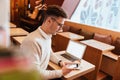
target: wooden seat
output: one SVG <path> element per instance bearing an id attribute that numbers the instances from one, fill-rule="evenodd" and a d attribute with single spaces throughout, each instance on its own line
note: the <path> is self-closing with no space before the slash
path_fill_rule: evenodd
<path id="1" fill-rule="evenodd" d="M 108 75 L 103 72 L 99 71 L 97 76 L 97 80 L 101 80 L 105 79 Z"/>
<path id="2" fill-rule="evenodd" d="M 113 77 L 113 80 L 120 80 L 120 75 L 119 77 L 120 71 L 120 56 L 117 55 L 111 52 L 105 52 L 107 53 L 103 53 L 103 56 L 101 66 L 101 70 L 110 75 Z"/>

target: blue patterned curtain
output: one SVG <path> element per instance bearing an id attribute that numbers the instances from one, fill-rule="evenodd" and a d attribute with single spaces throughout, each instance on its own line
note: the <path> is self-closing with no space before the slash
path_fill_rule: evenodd
<path id="1" fill-rule="evenodd" d="M 71 18 L 72 21 L 74 21 L 85 24 L 92 25 L 97 27 L 101 27 L 109 29 L 112 29 L 120 31 L 119 28 L 120 30 L 120 0 L 81 0 L 72 17 Z"/>

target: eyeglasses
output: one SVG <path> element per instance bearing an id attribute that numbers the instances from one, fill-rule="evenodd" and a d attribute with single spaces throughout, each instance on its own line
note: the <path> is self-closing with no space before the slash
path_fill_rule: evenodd
<path id="1" fill-rule="evenodd" d="M 59 23 L 55 18 L 51 17 L 51 19 L 55 21 L 58 25 L 58 27 L 59 25 L 61 29 L 62 28 L 64 24 Z"/>

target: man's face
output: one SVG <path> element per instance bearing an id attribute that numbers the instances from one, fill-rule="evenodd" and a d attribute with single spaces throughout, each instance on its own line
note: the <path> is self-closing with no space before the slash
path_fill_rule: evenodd
<path id="1" fill-rule="evenodd" d="M 62 30 L 65 19 L 61 17 L 57 18 L 51 17 L 52 23 L 52 25 L 50 27 L 50 33 L 54 35 L 58 32 L 61 32 Z"/>

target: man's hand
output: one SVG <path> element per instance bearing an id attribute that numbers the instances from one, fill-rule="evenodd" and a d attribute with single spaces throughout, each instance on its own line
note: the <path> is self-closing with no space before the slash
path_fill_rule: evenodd
<path id="1" fill-rule="evenodd" d="M 63 75 L 65 75 L 72 71 L 73 70 L 75 69 L 71 69 L 66 66 L 64 66 L 63 65 L 62 70 Z"/>
<path id="2" fill-rule="evenodd" d="M 79 64 L 80 64 L 80 60 L 77 60 L 73 62 L 69 61 L 61 61 L 60 64 L 61 68 L 62 67 L 68 64 L 76 64 L 74 63 Z"/>
<path id="3" fill-rule="evenodd" d="M 78 63 L 76 64 L 80 64 L 80 62 L 79 61 L 69 62 L 71 61 L 65 62 L 67 61 L 62 61 L 61 60 L 60 65 L 62 68 L 63 75 L 65 75 L 72 71 L 73 69 L 74 71 L 74 67 L 72 70 L 72 68 L 68 68 L 67 65 Z"/>

